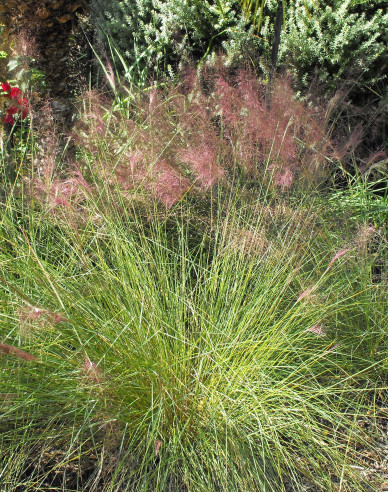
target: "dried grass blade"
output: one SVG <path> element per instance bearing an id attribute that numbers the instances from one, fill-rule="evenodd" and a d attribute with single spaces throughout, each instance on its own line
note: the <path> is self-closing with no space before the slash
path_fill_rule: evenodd
<path id="1" fill-rule="evenodd" d="M 37 357 L 18 348 L 11 345 L 1 343 L 0 346 L 0 352 L 2 352 L 6 354 L 11 354 L 25 360 L 37 360 Z"/>

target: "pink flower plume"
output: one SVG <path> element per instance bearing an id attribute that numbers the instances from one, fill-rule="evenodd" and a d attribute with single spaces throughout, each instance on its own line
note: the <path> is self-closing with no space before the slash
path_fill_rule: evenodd
<path id="1" fill-rule="evenodd" d="M 345 249 L 340 249 L 331 260 L 327 269 L 327 270 L 331 268 L 331 267 L 337 259 L 338 259 L 343 256 L 351 250 L 347 248 L 343 248 Z"/>
<path id="2" fill-rule="evenodd" d="M 318 336 L 322 336 L 322 337 L 326 336 L 326 334 L 322 326 L 318 325 L 315 325 L 307 329 L 307 331 L 312 333 Z"/>

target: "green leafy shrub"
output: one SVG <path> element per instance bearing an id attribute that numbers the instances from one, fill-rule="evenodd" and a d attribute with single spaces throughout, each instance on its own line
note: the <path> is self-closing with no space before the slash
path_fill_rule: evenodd
<path id="1" fill-rule="evenodd" d="M 388 53 L 386 49 L 388 41 L 388 13 L 383 7 L 384 1 L 380 0 L 373 2 L 362 2 L 351 0 L 334 0 L 325 4 L 311 1 L 307 13 L 304 0 L 294 0 L 287 10 L 288 20 L 281 47 L 281 55 L 284 61 L 292 65 L 295 74 L 302 85 L 306 86 L 311 82 L 313 75 L 317 76 L 319 81 L 325 83 L 328 89 L 333 89 L 345 78 L 349 78 L 359 86 L 372 86 L 385 80 L 388 72 Z"/>
<path id="2" fill-rule="evenodd" d="M 252 36 L 253 28 L 247 29 L 240 8 L 235 0 L 202 1 L 174 0 L 167 2 L 160 0 L 126 0 L 122 1 L 94 0 L 92 3 L 93 17 L 100 40 L 105 41 L 107 35 L 128 65 L 139 64 L 153 70 L 157 67 L 165 72 L 173 70 L 176 64 L 192 59 L 199 59 L 214 49 L 221 48 L 232 57 L 253 54 L 260 42 L 258 37 Z"/>
<path id="3" fill-rule="evenodd" d="M 222 49 L 230 60 L 248 61 L 260 66 L 265 72 L 269 57 L 273 33 L 273 23 L 277 2 L 270 0 L 264 5 L 262 26 L 259 36 L 250 20 L 245 18 L 237 1 L 232 0 L 204 1 L 172 0 L 168 2 L 160 0 L 113 1 L 93 0 L 92 5 L 94 14 L 93 18 L 100 40 L 105 40 L 107 35 L 128 66 L 136 64 L 154 72 L 160 70 L 164 73 L 173 71 L 176 65 L 184 63 L 190 59 L 198 60 L 215 50 Z M 280 58 L 284 64 L 291 65 L 301 88 L 308 86 L 315 77 L 330 91 L 346 78 L 355 83 L 357 87 L 374 86 L 384 81 L 388 72 L 388 56 L 385 48 L 388 42 L 388 14 L 383 8 L 383 0 L 371 3 L 351 0 L 324 2 L 296 0 L 287 4 L 286 19 L 281 39 Z"/>

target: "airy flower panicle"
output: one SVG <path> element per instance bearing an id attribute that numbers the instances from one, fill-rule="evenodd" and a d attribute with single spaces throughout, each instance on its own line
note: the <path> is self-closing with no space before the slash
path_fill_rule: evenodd
<path id="1" fill-rule="evenodd" d="M 312 291 L 314 287 L 315 286 L 311 286 L 308 288 L 299 295 L 298 300 L 299 301 L 306 297 L 308 297 Z"/>
<path id="2" fill-rule="evenodd" d="M 343 248 L 338 251 L 331 260 L 327 269 L 327 270 L 331 268 L 335 261 L 349 252 L 351 250 L 348 248 Z"/>
<path id="3" fill-rule="evenodd" d="M 96 363 L 89 359 L 90 358 L 86 355 L 85 354 L 83 365 L 82 363 L 81 369 L 82 373 L 91 381 L 95 383 L 101 383 L 105 380 L 104 375 L 102 371 L 98 366 Z"/>
<path id="4" fill-rule="evenodd" d="M 312 333 L 318 336 L 319 336 L 323 337 L 327 335 L 326 334 L 322 326 L 318 325 L 314 325 L 307 329 L 307 331 Z"/>
<path id="5" fill-rule="evenodd" d="M 265 101 L 266 86 L 247 70 L 231 71 L 224 67 L 204 67 L 200 73 L 186 68 L 181 84 L 168 88 L 155 88 L 135 98 L 128 113 L 113 112 L 106 118 L 108 106 L 98 92 L 92 91 L 83 94 L 81 102 L 85 110 L 84 116 L 75 125 L 72 138 L 88 152 L 88 164 L 99 180 L 101 176 L 114 192 L 121 191 L 128 197 L 155 200 L 170 208 L 188 194 L 201 194 L 234 176 L 236 168 L 253 178 L 262 177 L 268 169 L 272 170 L 274 187 L 284 191 L 306 174 L 314 179 L 324 172 L 326 161 L 324 157 L 331 150 L 321 115 L 304 103 L 295 100 L 290 79 L 279 79 L 274 86 L 271 107 Z M 113 68 L 108 66 L 107 76 L 113 86 Z M 116 156 L 114 167 L 111 160 L 105 157 L 110 154 Z"/>
<path id="6" fill-rule="evenodd" d="M 17 347 L 10 345 L 2 343 L 0 343 L 0 353 L 3 353 L 13 355 L 19 358 L 26 360 L 37 360 L 37 358 L 33 355 L 20 349 Z"/>

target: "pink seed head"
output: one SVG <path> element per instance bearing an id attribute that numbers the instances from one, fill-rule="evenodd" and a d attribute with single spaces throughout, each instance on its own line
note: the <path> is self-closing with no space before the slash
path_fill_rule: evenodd
<path id="1" fill-rule="evenodd" d="M 343 256 L 351 250 L 347 248 L 342 248 L 344 249 L 340 249 L 331 260 L 329 264 L 328 269 L 333 265 L 336 260 Z"/>
<path id="2" fill-rule="evenodd" d="M 306 330 L 318 336 L 322 336 L 323 337 L 327 335 L 321 325 L 315 325 Z"/>
<path id="3" fill-rule="evenodd" d="M 308 288 L 299 295 L 298 300 L 298 301 L 303 299 L 304 298 L 310 295 L 311 291 L 313 290 L 313 286 L 312 286 Z"/>
<path id="4" fill-rule="evenodd" d="M 91 381 L 96 383 L 100 383 L 104 381 L 104 376 L 101 370 L 97 365 L 97 364 L 92 361 L 85 355 L 84 361 L 81 367 L 81 369 L 84 375 Z"/>

